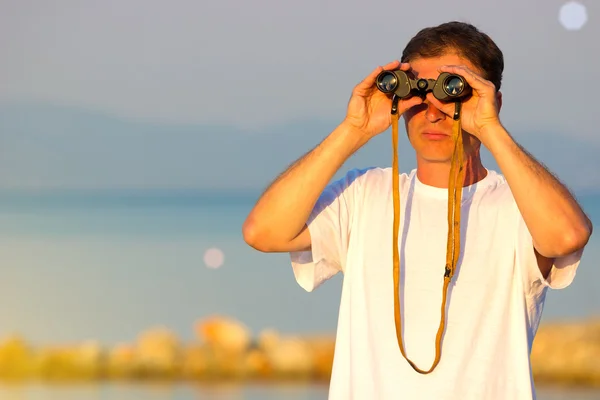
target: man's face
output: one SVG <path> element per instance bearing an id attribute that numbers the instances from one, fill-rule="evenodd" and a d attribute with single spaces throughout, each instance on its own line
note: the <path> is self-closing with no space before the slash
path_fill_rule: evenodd
<path id="1" fill-rule="evenodd" d="M 425 100 L 422 104 L 416 106 L 406 111 L 403 116 L 410 143 L 415 149 L 418 161 L 447 163 L 451 161 L 454 145 L 452 138 L 453 119 Z M 482 72 L 467 60 L 454 54 L 450 54 L 435 58 L 421 58 L 414 60 L 410 63 L 415 78 L 436 79 L 440 73 L 437 68 L 446 65 L 464 65 L 478 74 Z M 473 135 L 465 135 L 464 140 L 464 147 L 467 155 L 480 147 L 480 142 Z"/>

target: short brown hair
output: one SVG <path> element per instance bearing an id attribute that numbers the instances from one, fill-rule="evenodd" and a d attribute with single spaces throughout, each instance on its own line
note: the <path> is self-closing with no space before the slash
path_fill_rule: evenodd
<path id="1" fill-rule="evenodd" d="M 489 36 L 471 24 L 457 21 L 453 21 L 422 29 L 410 40 L 403 51 L 401 61 L 406 63 L 418 58 L 439 57 L 451 51 L 455 51 L 462 57 L 468 60 L 483 72 L 484 78 L 492 82 L 498 91 L 500 89 L 504 67 L 503 53 Z"/>

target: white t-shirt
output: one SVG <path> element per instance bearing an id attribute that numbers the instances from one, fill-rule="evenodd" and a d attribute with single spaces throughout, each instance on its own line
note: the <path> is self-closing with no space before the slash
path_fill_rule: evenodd
<path id="1" fill-rule="evenodd" d="M 535 400 L 535 392 L 530 365 L 530 350 L 541 316 L 547 288 L 564 288 L 572 282 L 583 251 L 557 259 L 547 280 L 543 279 L 536 262 L 532 240 L 504 177 L 491 169 L 483 180 L 463 189 L 461 212 L 461 255 L 449 289 L 446 329 L 442 344 L 441 360 L 433 373 L 422 375 L 413 370 L 401 353 L 398 345 L 394 319 L 392 243 L 393 212 L 392 168 L 353 169 L 343 178 L 328 186 L 320 198 L 308 222 L 312 244 L 311 251 L 290 253 L 294 275 L 299 285 L 309 292 L 339 272 L 344 273 L 329 398 L 333 400 L 369 399 L 484 400 L 488 399 Z M 447 241 L 447 189 L 428 186 L 419 181 L 415 170 L 400 176 L 401 202 L 399 242 L 402 274 L 400 285 L 404 345 L 407 355 L 420 369 L 428 370 L 434 361 L 436 335 L 439 325 Z"/>

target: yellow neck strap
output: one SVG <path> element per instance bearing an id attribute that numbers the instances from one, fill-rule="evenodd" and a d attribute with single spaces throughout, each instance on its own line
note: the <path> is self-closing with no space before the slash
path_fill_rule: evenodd
<path id="1" fill-rule="evenodd" d="M 448 234 L 446 263 L 444 273 L 443 296 L 441 308 L 441 319 L 436 338 L 436 357 L 430 369 L 426 371 L 419 369 L 406 355 L 402 338 L 402 327 L 399 282 L 400 270 L 398 237 L 400 217 L 400 199 L 398 161 L 398 122 L 399 116 L 395 103 L 392 111 L 393 177 L 394 220 L 393 225 L 393 264 L 394 286 L 394 313 L 397 339 L 402 354 L 414 370 L 422 374 L 427 374 L 433 371 L 440 361 L 442 336 L 444 332 L 446 313 L 446 303 L 448 287 L 454 273 L 460 252 L 460 216 L 462 193 L 462 187 L 464 183 L 465 173 L 463 143 L 463 138 L 460 120 L 460 100 L 456 105 L 456 111 L 454 117 L 453 135 L 454 149 L 451 161 L 448 190 Z"/>

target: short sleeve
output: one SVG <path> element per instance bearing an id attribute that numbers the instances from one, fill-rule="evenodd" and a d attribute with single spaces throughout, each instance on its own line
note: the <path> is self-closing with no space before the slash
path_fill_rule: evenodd
<path id="1" fill-rule="evenodd" d="M 545 279 L 539 269 L 534 249 L 533 239 L 529 231 L 521 214 L 517 210 L 517 244 L 516 255 L 518 264 L 523 275 L 525 289 L 528 295 L 537 293 L 545 288 L 558 289 L 563 289 L 570 285 L 574 279 L 583 254 L 583 249 L 578 250 L 570 254 L 555 259 L 548 277 Z"/>
<path id="2" fill-rule="evenodd" d="M 311 249 L 306 251 L 290 252 L 291 262 L 295 278 L 299 285 L 309 293 L 339 272 L 344 272 L 353 215 L 360 185 L 359 178 L 368 170 L 362 169 L 352 169 L 344 177 L 328 185 L 318 199 L 308 219 L 307 224 L 311 239 Z"/>

